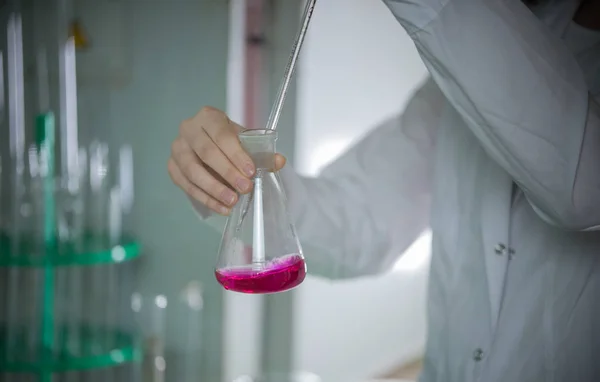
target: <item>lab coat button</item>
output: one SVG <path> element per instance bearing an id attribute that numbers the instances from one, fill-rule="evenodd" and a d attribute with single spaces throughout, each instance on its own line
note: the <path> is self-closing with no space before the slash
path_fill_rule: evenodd
<path id="1" fill-rule="evenodd" d="M 478 348 L 473 353 L 473 359 L 477 362 L 478 362 L 482 361 L 484 357 L 484 353 L 482 349 Z"/>
<path id="2" fill-rule="evenodd" d="M 507 248 L 504 244 L 500 243 L 498 243 L 494 248 L 494 252 L 498 255 L 502 255 L 506 254 Z"/>

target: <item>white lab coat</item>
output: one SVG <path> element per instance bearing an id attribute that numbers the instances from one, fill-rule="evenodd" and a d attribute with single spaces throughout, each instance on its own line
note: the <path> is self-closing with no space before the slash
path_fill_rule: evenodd
<path id="1" fill-rule="evenodd" d="M 518 0 L 386 0 L 388 6 L 413 39 L 432 77 L 414 96 L 403 114 L 380 127 L 313 179 L 301 178 L 287 168 L 282 173 L 293 215 L 301 240 L 328 249 L 328 255 L 315 259 L 307 252 L 308 264 L 328 261 L 340 264 L 354 276 L 385 271 L 428 225 L 432 228 L 433 237 L 428 310 L 428 340 L 422 382 L 532 382 L 545 381 L 600 382 L 600 233 L 595 231 L 600 225 L 600 134 L 600 115 L 597 98 L 600 88 L 600 36 L 569 24 L 577 5 L 575 0 L 553 0 L 536 10 L 537 18 Z"/>

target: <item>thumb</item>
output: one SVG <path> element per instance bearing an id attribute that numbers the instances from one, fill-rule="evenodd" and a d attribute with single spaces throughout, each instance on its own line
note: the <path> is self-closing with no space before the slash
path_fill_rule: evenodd
<path id="1" fill-rule="evenodd" d="M 234 131 L 238 134 L 239 134 L 246 130 L 244 127 L 232 120 L 228 118 L 228 121 L 229 125 L 233 127 Z"/>
<path id="2" fill-rule="evenodd" d="M 287 160 L 286 159 L 283 155 L 279 154 L 276 154 L 275 157 L 275 171 L 278 171 L 282 169 L 285 165 Z"/>

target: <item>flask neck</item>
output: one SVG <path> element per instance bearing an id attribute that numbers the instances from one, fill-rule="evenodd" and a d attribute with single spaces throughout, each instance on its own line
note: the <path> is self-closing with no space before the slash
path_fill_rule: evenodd
<path id="1" fill-rule="evenodd" d="M 275 155 L 276 149 L 275 144 L 277 137 L 276 132 L 271 130 L 248 130 L 239 134 L 240 141 L 243 147 L 252 159 L 257 170 L 257 174 L 267 172 L 273 172 L 275 168 Z"/>
<path id="2" fill-rule="evenodd" d="M 255 177 L 261 176 L 266 173 L 275 171 L 275 152 L 260 152 L 258 153 L 249 153 L 250 156 L 255 166 L 256 170 Z"/>

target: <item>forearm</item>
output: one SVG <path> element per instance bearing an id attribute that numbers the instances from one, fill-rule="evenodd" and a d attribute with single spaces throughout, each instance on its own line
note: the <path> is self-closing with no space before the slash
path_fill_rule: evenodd
<path id="1" fill-rule="evenodd" d="M 291 195 L 292 210 L 302 239 L 327 249 L 343 269 L 355 270 L 359 274 L 373 274 L 389 269 L 398 258 L 418 237 L 429 225 L 431 187 L 436 137 L 441 115 L 446 101 L 436 85 L 428 80 L 412 97 L 403 113 L 387 120 L 325 169 L 317 179 L 303 179 L 296 185 L 292 173 L 285 174 L 286 188 Z"/>
<path id="2" fill-rule="evenodd" d="M 381 184 L 370 185 L 362 183 L 360 179 L 342 176 L 333 178 L 302 178 L 289 169 L 281 173 L 289 199 L 290 211 L 302 242 L 308 245 L 306 254 L 308 262 L 318 264 L 324 269 L 334 269 L 332 277 L 341 278 L 375 274 L 388 270 L 398 258 L 428 226 L 429 194 L 425 193 L 408 199 L 402 199 L 402 190 L 391 185 Z M 372 193 L 367 189 L 372 186 L 386 188 L 392 199 L 373 200 Z M 309 248 L 319 249 L 315 257 Z M 359 169 L 355 169 L 359 178 Z"/>

